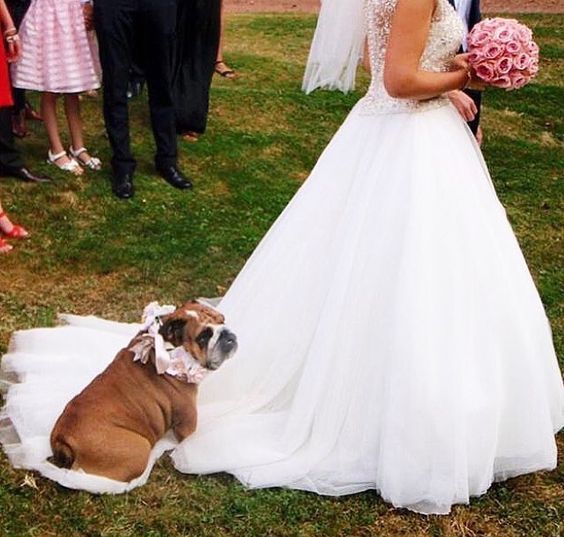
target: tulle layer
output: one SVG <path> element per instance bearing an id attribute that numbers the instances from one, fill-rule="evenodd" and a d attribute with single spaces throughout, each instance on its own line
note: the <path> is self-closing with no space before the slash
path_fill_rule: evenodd
<path id="1" fill-rule="evenodd" d="M 447 513 L 453 505 L 485 492 L 494 480 L 556 466 L 555 432 L 564 424 L 564 390 L 552 343 L 549 325 L 535 286 L 470 132 L 450 106 L 417 113 L 373 116 L 359 114 L 360 104 L 337 133 L 308 179 L 255 251 L 219 306 L 241 342 L 237 356 L 201 383 L 198 430 L 171 453 L 177 470 L 194 473 L 231 472 L 249 487 L 285 486 L 336 496 L 375 488 L 392 504 L 425 513 Z M 4 417 L 20 439 L 4 445 L 14 465 L 36 469 L 68 486 L 46 461 L 49 431 L 65 403 L 106 365 L 138 327 L 70 317 L 71 326 L 18 333 L 3 363 L 4 377 L 13 369 L 23 382 L 9 387 Z M 115 493 L 143 482 L 136 483 L 116 485 L 71 482 L 75 487 Z"/>

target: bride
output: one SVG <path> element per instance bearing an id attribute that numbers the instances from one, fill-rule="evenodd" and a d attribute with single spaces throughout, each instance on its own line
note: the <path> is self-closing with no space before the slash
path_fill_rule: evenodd
<path id="1" fill-rule="evenodd" d="M 241 341 L 238 357 L 201 384 L 199 430 L 171 453 L 177 469 L 191 473 L 230 472 L 249 487 L 289 487 L 329 495 L 344 495 L 375 488 L 392 505 L 424 513 L 448 514 L 452 505 L 484 493 L 493 481 L 556 466 L 555 433 L 564 425 L 564 389 L 543 306 L 472 134 L 444 94 L 467 85 L 472 77 L 464 56 L 457 56 L 463 28 L 448 0 L 365 0 L 324 0 L 305 78 L 307 92 L 320 86 L 345 90 L 352 88 L 357 63 L 366 36 L 372 79 L 367 95 L 357 104 L 322 155 L 311 174 L 248 261 L 219 306 Z M 26 379 L 9 395 L 5 413 L 20 435 L 7 452 L 18 465 L 44 470 L 45 442 L 39 446 L 66 401 L 103 367 L 95 357 L 127 340 L 136 327 L 85 319 L 72 319 L 69 327 L 20 333 L 3 365 Z M 65 386 L 56 397 L 49 388 L 57 371 L 65 371 Z"/>

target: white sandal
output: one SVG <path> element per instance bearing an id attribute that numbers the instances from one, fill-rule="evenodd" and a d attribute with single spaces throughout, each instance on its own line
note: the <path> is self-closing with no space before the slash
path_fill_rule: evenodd
<path id="1" fill-rule="evenodd" d="M 97 171 L 102 170 L 102 163 L 99 158 L 90 156 L 89 160 L 83 160 L 79 158 L 81 154 L 87 153 L 87 150 L 84 146 L 75 151 L 71 146 L 69 150 L 70 155 L 75 159 L 82 165 L 92 170 Z"/>
<path id="2" fill-rule="evenodd" d="M 57 154 L 53 154 L 49 148 L 47 163 L 52 164 L 56 166 L 60 169 L 64 171 L 69 172 L 77 176 L 82 175 L 83 171 L 82 167 L 79 164 L 74 158 L 68 156 L 68 154 L 64 151 Z M 68 157 L 68 161 L 62 164 L 57 162 L 59 160 L 64 157 Z"/>

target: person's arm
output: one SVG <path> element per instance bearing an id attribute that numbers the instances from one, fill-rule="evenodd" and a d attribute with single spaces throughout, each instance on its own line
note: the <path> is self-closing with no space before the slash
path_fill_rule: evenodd
<path id="1" fill-rule="evenodd" d="M 420 60 L 425 48 L 427 41 L 436 0 L 398 0 L 394 16 L 385 60 L 384 75 L 384 82 L 386 90 L 392 97 L 423 100 L 432 98 L 447 92 L 465 87 L 471 79 L 470 69 L 465 55 L 459 55 L 453 65 L 453 71 L 437 73 L 420 70 Z"/>
<path id="2" fill-rule="evenodd" d="M 463 118 L 468 122 L 473 121 L 475 118 L 478 111 L 477 107 L 473 99 L 461 90 L 454 90 L 447 93 L 447 96 Z"/>
<path id="3" fill-rule="evenodd" d="M 88 32 L 94 29 L 93 0 L 80 0 L 82 6 L 85 25 Z"/>
<path id="4" fill-rule="evenodd" d="M 0 22 L 2 37 L 6 41 L 7 58 L 10 63 L 18 60 L 21 54 L 21 46 L 18 33 L 6 4 L 4 0 L 0 0 Z"/>

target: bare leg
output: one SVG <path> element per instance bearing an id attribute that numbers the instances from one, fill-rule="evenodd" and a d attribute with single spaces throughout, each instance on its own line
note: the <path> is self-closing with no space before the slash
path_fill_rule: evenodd
<path id="1" fill-rule="evenodd" d="M 80 100 L 78 94 L 65 94 L 65 111 L 71 137 L 71 151 L 75 151 L 74 157 L 78 160 L 80 164 L 95 169 L 99 169 L 99 163 L 98 159 L 93 159 L 87 150 L 77 154 L 76 152 L 85 147 L 83 132 L 83 124 L 80 109 Z M 94 165 L 88 165 L 91 161 Z M 98 164 L 94 163 L 95 160 Z"/>
<path id="2" fill-rule="evenodd" d="M 57 115 L 56 113 L 58 94 L 44 92 L 41 96 L 41 111 L 48 137 L 50 150 L 53 154 L 57 154 L 63 152 L 64 148 L 60 138 L 57 120 Z"/>
<path id="3" fill-rule="evenodd" d="M 236 72 L 226 64 L 223 57 L 224 35 L 224 30 L 225 26 L 224 19 L 224 4 L 222 1 L 221 12 L 221 20 L 220 37 L 217 55 L 215 65 L 215 72 L 221 76 L 225 78 L 236 78 Z"/>
<path id="4" fill-rule="evenodd" d="M 50 151 L 52 155 L 60 154 L 65 152 L 64 155 L 54 161 L 55 164 L 60 167 L 67 165 L 71 162 L 70 158 L 67 156 L 59 134 L 57 118 L 57 104 L 58 94 L 44 92 L 41 96 L 41 114 L 43 118 L 49 141 Z M 83 172 L 78 166 L 73 173 L 79 175 Z"/>
<path id="5" fill-rule="evenodd" d="M 78 94 L 66 94 L 64 97 L 65 111 L 71 137 L 72 148 L 76 150 L 84 147 L 83 130 L 83 126 L 80 111 L 80 104 Z"/>

